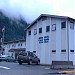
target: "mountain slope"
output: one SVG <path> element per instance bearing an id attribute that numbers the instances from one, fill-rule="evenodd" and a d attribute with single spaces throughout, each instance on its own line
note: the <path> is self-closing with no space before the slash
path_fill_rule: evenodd
<path id="1" fill-rule="evenodd" d="M 26 21 L 22 19 L 22 17 L 19 18 L 21 19 L 14 19 L 16 18 L 12 19 L 8 17 L 0 11 L 0 40 L 2 38 L 3 32 L 2 34 L 2 29 L 5 25 L 5 31 L 4 40 L 6 41 L 10 41 L 17 40 L 25 38 L 25 31 L 24 30 L 27 26 L 27 25 Z"/>

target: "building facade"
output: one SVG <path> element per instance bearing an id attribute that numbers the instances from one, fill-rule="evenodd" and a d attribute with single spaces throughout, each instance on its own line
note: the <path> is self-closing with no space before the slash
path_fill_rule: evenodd
<path id="1" fill-rule="evenodd" d="M 17 58 L 17 56 L 20 51 L 25 51 L 26 49 L 26 44 L 25 39 L 20 40 L 10 41 L 4 43 L 3 47 L 5 51 L 4 50 L 5 53 L 3 54 L 8 55 L 14 57 L 16 60 Z"/>
<path id="2" fill-rule="evenodd" d="M 74 59 L 75 53 L 75 19 L 68 17 L 64 16 L 60 16 L 52 15 L 43 14 L 41 15 L 30 24 L 25 30 L 27 31 L 26 36 L 26 50 L 29 51 L 35 52 L 36 54 L 40 59 L 40 63 L 43 64 L 51 64 L 53 60 L 60 61 L 73 61 L 73 64 L 75 64 L 75 57 Z"/>

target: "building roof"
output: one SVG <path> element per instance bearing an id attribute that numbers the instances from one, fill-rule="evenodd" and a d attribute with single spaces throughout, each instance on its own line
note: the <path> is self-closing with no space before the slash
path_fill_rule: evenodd
<path id="1" fill-rule="evenodd" d="M 16 40 L 12 41 L 4 42 L 4 44 L 9 44 L 14 43 L 23 42 L 27 41 L 24 39 L 19 39 L 21 40 Z"/>
<path id="2" fill-rule="evenodd" d="M 75 20 L 75 19 L 74 19 L 70 17 L 64 16 L 52 15 L 46 14 L 42 14 L 32 22 L 25 30 L 26 30 L 32 27 L 37 21 L 43 17 L 51 17 L 64 19 L 68 19 Z"/>
<path id="3" fill-rule="evenodd" d="M 17 52 L 21 51 L 25 51 L 27 49 L 25 48 L 21 48 L 13 49 L 13 48 L 8 51 L 10 52 L 14 52 L 19 51 Z"/>

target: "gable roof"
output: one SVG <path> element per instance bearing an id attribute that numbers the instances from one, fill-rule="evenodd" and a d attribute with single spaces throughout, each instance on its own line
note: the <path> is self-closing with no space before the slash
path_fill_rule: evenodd
<path id="1" fill-rule="evenodd" d="M 68 19 L 75 20 L 75 19 L 65 16 L 52 15 L 46 14 L 42 14 L 32 22 L 25 30 L 26 30 L 33 26 L 35 22 L 37 22 L 40 18 L 45 17 L 51 17 L 64 19 Z"/>

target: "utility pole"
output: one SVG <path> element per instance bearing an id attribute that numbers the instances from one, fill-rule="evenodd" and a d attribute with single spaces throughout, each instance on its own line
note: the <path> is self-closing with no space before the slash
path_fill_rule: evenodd
<path id="1" fill-rule="evenodd" d="M 2 54 L 4 54 L 4 39 L 5 29 L 5 25 L 2 29 L 3 34 L 2 37 Z"/>

